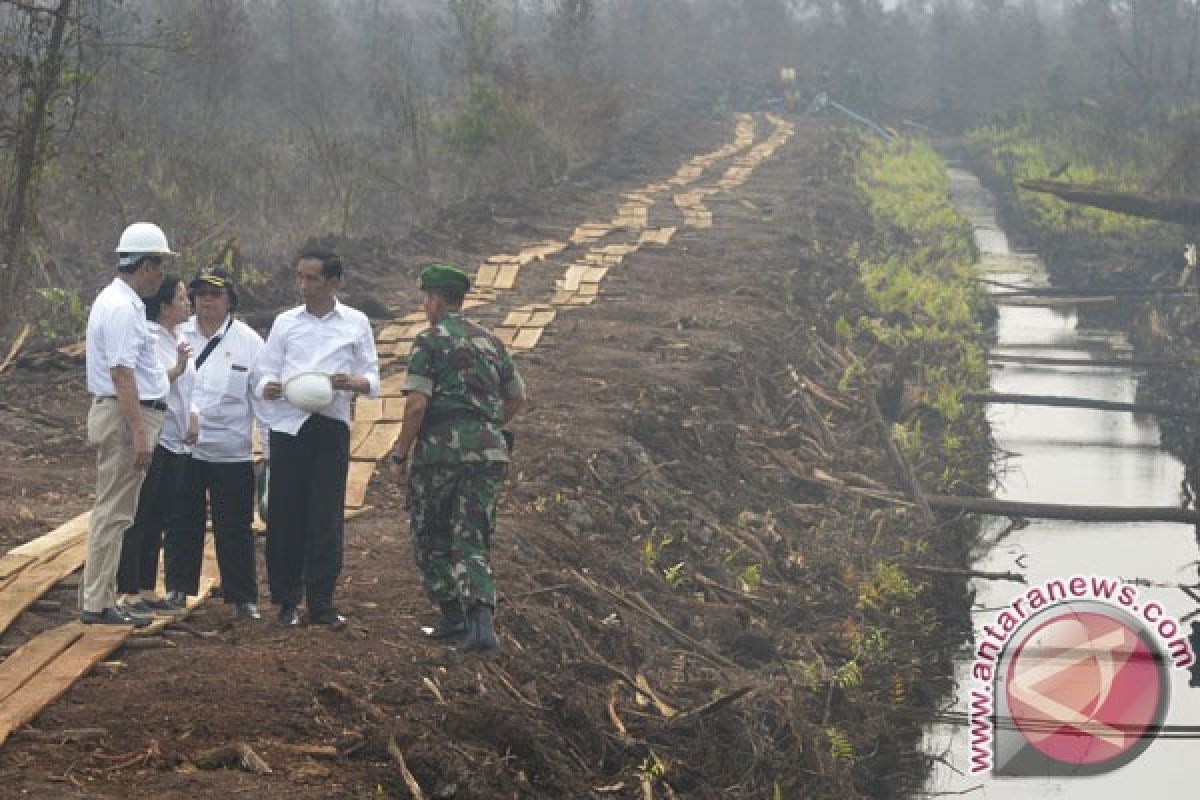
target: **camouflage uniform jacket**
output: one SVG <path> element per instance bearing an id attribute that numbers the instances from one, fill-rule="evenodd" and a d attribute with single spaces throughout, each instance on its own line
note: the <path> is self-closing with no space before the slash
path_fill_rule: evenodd
<path id="1" fill-rule="evenodd" d="M 404 392 L 419 392 L 430 397 L 423 424 L 417 438 L 412 460 L 413 466 L 463 463 L 508 462 L 509 454 L 502 432 L 504 400 L 524 393 L 523 382 L 503 344 L 489 331 L 456 311 L 444 316 L 437 325 L 422 332 L 415 339 L 403 388 Z"/>

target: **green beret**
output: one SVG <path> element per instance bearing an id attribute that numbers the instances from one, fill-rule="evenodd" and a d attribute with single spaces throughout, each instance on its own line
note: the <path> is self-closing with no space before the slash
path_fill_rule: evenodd
<path id="1" fill-rule="evenodd" d="M 443 289 L 465 295 L 470 288 L 470 279 L 463 271 L 455 267 L 443 264 L 435 264 L 425 268 L 419 275 L 419 286 L 420 290 Z"/>

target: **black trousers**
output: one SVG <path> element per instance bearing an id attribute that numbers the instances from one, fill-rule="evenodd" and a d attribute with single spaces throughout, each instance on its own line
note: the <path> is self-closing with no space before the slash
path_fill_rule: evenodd
<path id="1" fill-rule="evenodd" d="M 313 413 L 295 436 L 272 430 L 270 434 L 270 472 L 268 502 L 266 563 L 272 601 L 278 605 L 298 606 L 306 597 L 309 612 L 314 613 L 334 608 L 333 596 L 343 563 L 344 507 L 349 458 L 350 431 L 346 423 Z"/>
<path id="2" fill-rule="evenodd" d="M 163 535 L 176 511 L 178 495 L 188 455 L 178 454 L 158 445 L 153 452 L 152 460 L 140 490 L 133 525 L 124 533 L 117 575 L 118 593 L 135 594 L 142 590 L 153 590 L 157 584 L 159 556 L 163 541 Z"/>
<path id="3" fill-rule="evenodd" d="M 188 457 L 179 495 L 179 509 L 166 536 L 166 589 L 192 595 L 198 594 L 209 503 L 211 503 L 215 545 L 223 596 L 226 603 L 257 602 L 258 597 L 252 524 L 255 489 L 255 479 L 251 462 L 216 463 Z"/>

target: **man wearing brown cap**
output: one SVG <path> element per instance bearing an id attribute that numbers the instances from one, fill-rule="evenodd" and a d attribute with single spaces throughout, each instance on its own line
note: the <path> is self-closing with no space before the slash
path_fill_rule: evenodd
<path id="1" fill-rule="evenodd" d="M 423 270 L 418 286 L 425 292 L 424 311 L 431 327 L 416 336 L 403 389 L 407 397 L 403 425 L 392 460 L 401 469 L 407 462 L 412 545 L 428 598 L 441 609 L 442 618 L 428 635 L 441 640 L 465 635 L 462 651 L 486 654 L 500 647 L 492 622 L 496 604 L 496 591 L 490 557 L 490 542 L 495 530 L 497 497 L 506 476 L 510 454 L 510 439 L 503 428 L 525 405 L 525 386 L 503 344 L 489 331 L 463 316 L 462 303 L 470 285 L 467 275 L 453 266 L 436 264 Z"/>

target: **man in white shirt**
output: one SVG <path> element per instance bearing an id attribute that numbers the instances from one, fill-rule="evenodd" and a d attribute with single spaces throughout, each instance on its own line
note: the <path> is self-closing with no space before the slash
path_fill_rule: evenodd
<path id="1" fill-rule="evenodd" d="M 165 581 L 168 603 L 177 608 L 186 607 L 186 596 L 198 593 L 208 509 L 211 503 L 215 545 L 223 597 L 238 618 L 259 619 L 258 597 L 252 524 L 255 493 L 252 446 L 255 411 L 254 386 L 250 376 L 264 343 L 256 331 L 233 316 L 238 300 L 232 277 L 220 267 L 202 271 L 189 285 L 196 312 L 182 327 L 182 335 L 194 350 L 195 380 L 192 400 L 200 415 L 199 436 L 188 457 L 175 515 L 165 541 Z"/>
<path id="2" fill-rule="evenodd" d="M 94 396 L 87 418 L 87 440 L 97 448 L 97 475 L 96 498 L 89 524 L 86 561 L 80 586 L 81 620 L 86 624 L 131 624 L 141 627 L 150 623 L 149 618 L 131 615 L 118 608 L 116 577 L 124 534 L 133 521 L 139 491 L 163 422 L 170 383 L 157 355 L 141 296 L 157 293 L 164 277 L 163 257 L 173 254 L 162 231 L 154 224 L 141 222 L 126 227 L 117 246 L 118 262 L 116 279 L 98 294 L 89 314 L 85 354 L 88 391 Z"/>
<path id="3" fill-rule="evenodd" d="M 296 282 L 305 304 L 278 315 L 270 332 L 256 370 L 259 390 L 265 401 L 263 414 L 270 424 L 269 448 L 271 460 L 268 499 L 266 566 L 272 599 L 279 607 L 279 624 L 289 628 L 299 624 L 299 604 L 306 599 L 309 623 L 339 628 L 346 624 L 332 600 L 343 561 L 344 500 L 349 460 L 351 405 L 354 394 L 378 395 L 380 377 L 373 334 L 366 315 L 337 301 L 336 293 L 344 276 L 341 258 L 331 251 L 315 247 L 303 249 L 296 262 Z M 328 374 L 334 392 L 332 402 L 318 413 L 302 410 L 284 400 L 284 385 L 290 377 L 307 371 Z"/>

